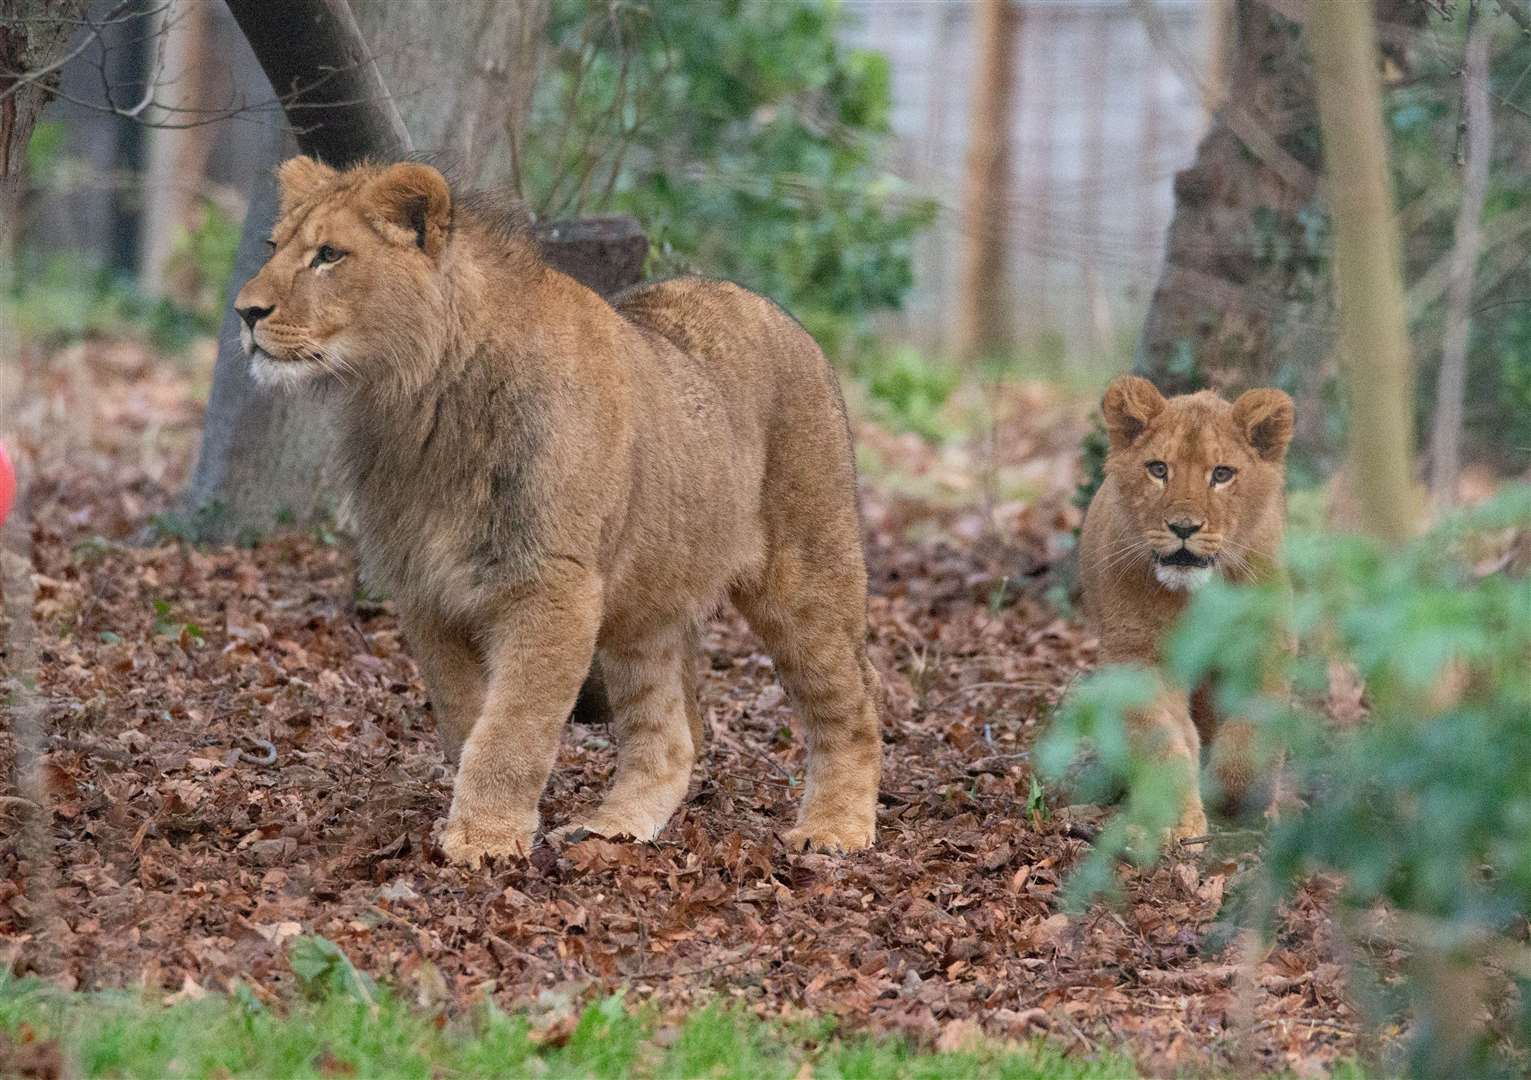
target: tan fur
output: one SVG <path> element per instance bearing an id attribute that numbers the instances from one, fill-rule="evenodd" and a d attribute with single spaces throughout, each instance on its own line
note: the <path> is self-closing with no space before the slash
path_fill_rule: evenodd
<path id="1" fill-rule="evenodd" d="M 1103 662 L 1157 665 L 1163 637 L 1184 609 L 1198 578 L 1215 574 L 1234 581 L 1262 580 L 1274 575 L 1285 522 L 1284 479 L 1285 454 L 1293 428 L 1294 409 L 1287 395 L 1275 389 L 1251 390 L 1231 404 L 1208 391 L 1166 399 L 1145 379 L 1125 375 L 1108 386 L 1102 406 L 1110 442 L 1104 480 L 1087 510 L 1079 547 L 1085 610 L 1101 640 Z M 1251 725 L 1236 718 L 1221 720 L 1213 711 L 1209 686 L 1192 695 L 1166 688 L 1152 707 L 1131 719 L 1140 744 L 1187 771 L 1187 800 L 1172 835 L 1177 838 L 1204 833 L 1207 825 L 1196 781 L 1202 743 L 1210 743 L 1212 780 L 1225 805 L 1242 807 L 1270 792 L 1272 763 L 1258 760 Z M 1164 566 L 1183 547 L 1194 557 L 1210 561 L 1204 570 Z M 1221 465 L 1237 470 L 1227 482 L 1215 483 L 1214 470 Z M 1159 461 L 1167 465 L 1167 477 L 1155 478 L 1148 465 Z M 1197 529 L 1184 539 L 1172 531 L 1171 525 Z"/>
<path id="2" fill-rule="evenodd" d="M 618 760 L 611 792 L 580 826 L 594 833 L 653 839 L 684 797 L 702 733 L 697 691 L 698 622 L 729 597 L 762 638 L 806 723 L 809 753 L 804 801 L 788 842 L 849 851 L 871 844 L 880 771 L 879 682 L 864 649 L 866 584 L 849 429 L 834 374 L 811 337 L 771 302 L 731 284 L 686 278 L 635 288 L 611 304 L 543 262 L 524 221 L 453 191 L 429 165 L 365 166 L 339 173 L 301 157 L 282 166 L 282 204 L 272 259 L 238 296 L 238 308 L 270 309 L 245 336 L 257 376 L 270 383 L 317 382 L 335 397 L 344 466 L 366 574 L 394 596 L 458 774 L 441 844 L 452 859 L 475 865 L 484 856 L 526 854 L 539 827 L 538 801 L 553 763 L 563 723 L 594 661 L 613 707 Z M 316 253 L 327 243 L 343 257 L 315 267 Z"/>

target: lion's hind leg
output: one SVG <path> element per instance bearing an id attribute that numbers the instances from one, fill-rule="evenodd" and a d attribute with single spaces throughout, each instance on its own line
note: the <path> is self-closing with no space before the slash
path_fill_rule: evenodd
<path id="1" fill-rule="evenodd" d="M 760 586 L 735 592 L 733 599 L 774 660 L 782 684 L 803 718 L 808 744 L 807 773 L 804 796 L 796 825 L 783 836 L 789 847 L 850 851 L 868 847 L 874 841 L 876 803 L 881 771 L 880 681 L 865 652 L 865 587 L 839 562 L 825 568 L 790 551 L 775 556 Z"/>
<path id="2" fill-rule="evenodd" d="M 649 842 L 661 832 L 685 796 L 700 740 L 700 715 L 695 699 L 695 631 L 688 624 L 669 625 L 633 641 L 602 645 L 599 664 L 611 707 L 617 765 L 611 790 L 595 810 L 561 832 L 566 838 L 580 835 L 581 831 L 609 837 L 625 836 Z"/>

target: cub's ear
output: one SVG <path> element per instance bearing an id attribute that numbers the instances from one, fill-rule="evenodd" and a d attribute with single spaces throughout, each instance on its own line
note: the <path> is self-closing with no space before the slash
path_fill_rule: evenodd
<path id="1" fill-rule="evenodd" d="M 439 256 L 445 245 L 451 222 L 452 205 L 449 187 L 443 175 L 433 167 L 419 163 L 400 163 L 388 167 L 368 187 L 365 197 L 377 219 L 389 227 L 384 232 L 397 232 L 398 242 L 416 245 L 434 260 Z"/>
<path id="2" fill-rule="evenodd" d="M 1246 391 L 1233 403 L 1233 419 L 1239 430 L 1261 458 L 1268 461 L 1280 461 L 1284 456 L 1294 431 L 1295 413 L 1294 404 L 1287 394 L 1277 389 L 1263 388 Z"/>
<path id="3" fill-rule="evenodd" d="M 280 189 L 280 199 L 279 214 L 284 215 L 330 186 L 338 175 L 337 170 L 311 157 L 300 155 L 288 159 L 279 166 L 276 174 Z"/>
<path id="4" fill-rule="evenodd" d="M 1146 379 L 1136 376 L 1119 376 L 1108 386 L 1102 401 L 1102 410 L 1112 450 L 1122 450 L 1132 445 L 1165 406 L 1165 399 L 1153 384 Z"/>

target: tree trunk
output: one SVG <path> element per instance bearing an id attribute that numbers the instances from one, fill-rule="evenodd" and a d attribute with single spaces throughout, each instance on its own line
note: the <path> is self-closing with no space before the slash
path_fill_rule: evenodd
<path id="1" fill-rule="evenodd" d="M 1235 0 L 1227 90 L 1191 166 L 1175 177 L 1175 211 L 1168 234 L 1165 266 L 1149 306 L 1135 367 L 1167 392 L 1184 392 L 1209 386 L 1229 394 L 1257 385 L 1281 385 L 1299 397 L 1299 442 L 1316 438 L 1318 409 L 1302 407 L 1316 399 L 1324 375 L 1313 361 L 1329 352 L 1324 313 L 1328 291 L 1327 253 L 1319 230 L 1321 163 L 1318 116 L 1300 22 L 1319 7 L 1344 6 L 1298 0 Z M 1376 0 L 1368 6 L 1386 27 L 1419 26 L 1430 8 L 1416 0 Z M 1389 56 L 1401 67 L 1408 61 L 1400 48 L 1389 48 Z M 1390 32 L 1389 41 L 1402 45 L 1404 35 Z M 1218 88 L 1203 87 L 1210 99 Z"/>
<path id="2" fill-rule="evenodd" d="M 39 116 L 59 78 L 58 67 L 65 58 L 71 37 L 86 6 L 86 0 L 0 0 L 0 287 L 8 286 L 14 263 L 15 228 L 27 146 Z"/>
<path id="3" fill-rule="evenodd" d="M 171 260 L 177 243 L 192 224 L 217 129 L 212 124 L 174 126 L 185 119 L 171 114 L 149 116 L 148 145 L 142 187 L 139 241 L 139 287 L 150 296 L 173 298 L 190 307 L 194 297 L 170 280 Z M 170 107 L 197 108 L 210 100 L 213 92 L 212 10 L 207 3 L 185 1 L 168 6 L 157 19 L 157 32 L 165 34 L 163 69 L 157 96 Z M 171 126 L 153 126 L 163 120 Z"/>
<path id="4" fill-rule="evenodd" d="M 1400 246 L 1393 202 L 1381 100 L 1380 62 L 1370 4 L 1317 3 L 1309 11 L 1309 32 L 1324 150 L 1328 161 L 1336 279 L 1340 312 L 1340 368 L 1348 399 L 1350 462 L 1363 526 L 1373 535 L 1398 545 L 1412 535 L 1417 519 L 1412 481 L 1412 375 L 1402 279 Z"/>
<path id="5" fill-rule="evenodd" d="M 378 45 L 376 60 L 386 85 L 400 89 L 400 105 L 417 148 L 449 164 L 458 181 L 472 185 L 490 178 L 507 179 L 510 165 L 506 136 L 516 117 L 528 108 L 551 0 L 453 0 L 451 19 L 441 19 L 441 9 L 431 3 L 400 3 L 395 0 L 351 0 L 363 37 Z"/>
<path id="6" fill-rule="evenodd" d="M 1136 368 L 1168 394 L 1211 386 L 1226 392 L 1276 381 L 1278 327 L 1288 302 L 1310 300 L 1316 293 L 1317 252 L 1309 252 L 1302 215 L 1316 195 L 1319 153 L 1310 74 L 1297 26 L 1259 0 L 1237 0 L 1234 8 L 1235 34 L 1227 97 L 1198 149 L 1194 163 L 1174 179 L 1175 212 L 1168 232 L 1166 260 L 1146 318 Z"/>
<path id="7" fill-rule="evenodd" d="M 357 6 L 362 28 L 345 0 L 228 0 L 270 81 L 283 98 L 298 148 L 339 168 L 362 159 L 399 157 L 417 146 L 489 152 L 486 132 L 503 127 L 502 105 L 494 95 L 463 89 L 477 80 L 502 77 L 491 38 L 513 5 L 484 0 L 455 5 L 450 19 L 435 5 L 370 0 Z M 230 308 L 225 316 L 199 460 L 181 505 L 182 521 L 197 539 L 223 542 L 259 536 L 281 525 L 309 523 L 333 509 L 334 497 L 327 475 L 332 446 L 331 427 L 321 401 L 301 396 L 273 395 L 253 385 L 238 340 L 238 321 Z M 609 292 L 637 281 L 648 247 L 635 222 L 625 218 L 573 223 L 541 230 L 549 262 L 599 290 Z M 265 169 L 252 196 L 230 284 L 229 297 L 263 264 L 276 207 L 275 190 Z M 272 167 L 292 152 L 292 140 L 274 131 L 268 155 Z M 390 82 L 401 90 L 397 103 L 388 93 Z M 471 107 L 484 110 L 485 116 L 465 116 Z M 306 32 L 294 37 L 290 28 L 300 23 Z M 381 43 L 376 53 L 368 51 L 367 40 Z"/>
<path id="8" fill-rule="evenodd" d="M 976 32 L 977 68 L 970 120 L 963 198 L 963 245 L 956 325 L 956 353 L 968 361 L 993 355 L 1007 347 L 1011 335 L 1009 293 L 1005 287 L 1010 217 L 1007 208 L 1010 143 L 1011 102 L 1016 56 L 1015 40 L 1022 13 L 1007 0 L 980 0 Z"/>
<path id="9" fill-rule="evenodd" d="M 1470 0 L 1474 7 L 1470 15 L 1463 80 L 1467 148 L 1452 252 L 1445 334 L 1438 377 L 1431 444 L 1431 495 L 1437 509 L 1449 508 L 1456 502 L 1466 381 L 1467 354 L 1470 341 L 1473 285 L 1480 249 L 1480 223 L 1486 198 L 1492 152 L 1492 117 L 1489 99 L 1489 46 L 1493 29 L 1476 11 L 1477 0 Z"/>

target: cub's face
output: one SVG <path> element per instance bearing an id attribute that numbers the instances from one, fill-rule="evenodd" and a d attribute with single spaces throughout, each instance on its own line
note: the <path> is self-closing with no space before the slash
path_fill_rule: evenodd
<path id="1" fill-rule="evenodd" d="M 435 273 L 450 223 L 450 197 L 445 179 L 431 167 L 412 163 L 384 167 L 362 166 L 341 173 L 307 157 L 296 157 L 280 167 L 281 207 L 270 241 L 271 258 L 235 297 L 242 344 L 258 383 L 284 388 L 327 377 L 343 383 L 372 380 L 428 355 L 432 328 L 440 325 L 441 294 Z"/>
<path id="2" fill-rule="evenodd" d="M 1145 379 L 1125 375 L 1109 385 L 1102 406 L 1111 446 L 1105 469 L 1115 486 L 1132 535 L 1133 550 L 1149 549 L 1155 578 L 1166 588 L 1185 590 L 1204 584 L 1218 567 L 1236 573 L 1248 569 L 1251 559 L 1272 557 L 1255 532 L 1283 491 L 1285 454 L 1293 431 L 1294 411 L 1290 397 L 1276 389 L 1251 390 L 1230 404 L 1209 391 L 1166 399 Z"/>

